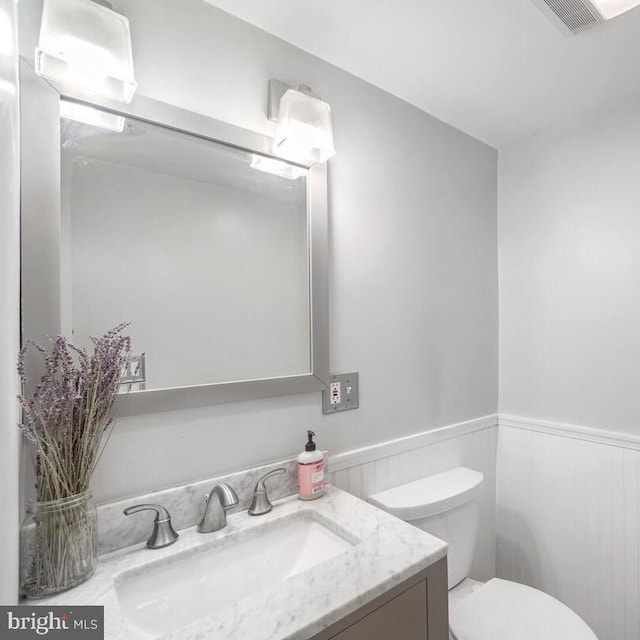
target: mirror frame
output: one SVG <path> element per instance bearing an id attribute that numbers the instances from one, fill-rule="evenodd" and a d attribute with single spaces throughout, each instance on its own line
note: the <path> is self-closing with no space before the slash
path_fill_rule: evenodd
<path id="1" fill-rule="evenodd" d="M 22 343 L 28 338 L 40 341 L 61 331 L 60 273 L 61 242 L 60 127 L 60 98 L 70 100 L 244 150 L 284 160 L 291 163 L 291 159 L 277 153 L 270 137 L 138 95 L 127 105 L 92 98 L 36 75 L 32 62 L 22 57 L 20 61 L 21 104 L 21 234 Z M 309 165 L 293 162 L 308 169 L 307 197 L 310 279 L 310 372 L 305 374 L 160 389 L 133 391 L 118 398 L 116 415 L 135 415 L 328 389 L 329 378 L 328 243 L 327 164 Z"/>

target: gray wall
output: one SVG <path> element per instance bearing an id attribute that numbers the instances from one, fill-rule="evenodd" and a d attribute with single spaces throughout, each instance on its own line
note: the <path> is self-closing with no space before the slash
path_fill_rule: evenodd
<path id="1" fill-rule="evenodd" d="M 16 353 L 19 347 L 19 284 L 20 280 L 19 247 L 19 140 L 17 63 L 17 46 L 14 17 L 15 4 L 10 0 L 0 0 L 0 301 L 0 459 L 0 546 L 0 603 L 7 604 L 17 601 L 19 506 L 18 480 L 20 439 L 17 426 L 18 414 L 16 396 L 19 390 L 15 368 Z"/>
<path id="2" fill-rule="evenodd" d="M 330 162 L 330 244 L 331 370 L 361 372 L 361 409 L 323 418 L 320 394 L 301 395 L 120 419 L 98 472 L 94 490 L 99 502 L 292 455 L 302 447 L 305 428 L 314 427 L 322 447 L 338 452 L 496 412 L 497 398 L 497 338 L 496 151 L 374 87 L 198 0 L 119 0 L 113 6 L 130 17 L 139 93 L 260 132 L 273 131 L 265 115 L 268 78 L 308 84 L 333 106 L 337 155 Z M 38 15 L 38 0 L 23 1 L 23 53 L 32 55 Z"/>
<path id="3" fill-rule="evenodd" d="M 500 316 L 500 413 L 640 434 L 640 405 L 637 392 L 640 381 L 640 182 L 637 175 L 640 161 L 640 96 L 628 103 L 571 124 L 547 131 L 500 152 L 499 175 Z"/>

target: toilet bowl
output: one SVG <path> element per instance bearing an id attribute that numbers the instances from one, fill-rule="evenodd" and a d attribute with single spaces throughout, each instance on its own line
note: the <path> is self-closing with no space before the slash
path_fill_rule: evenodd
<path id="1" fill-rule="evenodd" d="M 448 543 L 449 620 L 452 640 L 597 640 L 595 635 L 584 621 L 568 607 L 542 591 L 515 582 L 495 578 L 483 583 L 472 580 L 468 577 L 473 557 L 477 535 L 478 521 L 478 499 L 484 475 L 479 472 L 459 467 L 369 496 L 370 503 L 426 531 Z"/>
<path id="2" fill-rule="evenodd" d="M 451 638 L 456 640 L 596 640 L 596 636 L 581 618 L 565 605 L 542 591 L 514 582 L 500 579 L 493 579 L 458 597 L 453 592 L 463 587 L 463 582 L 452 590 L 449 597 Z"/>

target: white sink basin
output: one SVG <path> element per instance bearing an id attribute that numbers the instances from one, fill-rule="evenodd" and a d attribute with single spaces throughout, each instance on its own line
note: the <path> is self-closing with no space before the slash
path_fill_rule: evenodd
<path id="1" fill-rule="evenodd" d="M 203 618 L 241 599 L 297 574 L 353 548 L 353 543 L 325 526 L 315 518 L 301 514 L 297 517 L 268 523 L 255 529 L 243 531 L 241 535 L 208 543 L 138 569 L 122 573 L 116 580 L 116 592 L 123 612 L 130 626 L 144 636 L 154 636 L 174 631 Z"/>

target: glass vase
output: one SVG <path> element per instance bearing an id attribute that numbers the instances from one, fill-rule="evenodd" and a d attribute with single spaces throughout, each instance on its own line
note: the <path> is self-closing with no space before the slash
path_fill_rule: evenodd
<path id="1" fill-rule="evenodd" d="M 94 572 L 98 563 L 97 546 L 97 513 L 95 505 L 91 501 L 91 495 L 89 491 L 66 498 L 45 502 L 27 502 L 27 514 L 22 524 L 20 538 L 20 577 L 22 593 L 29 598 L 39 598 L 49 596 L 72 588 L 87 580 Z"/>

